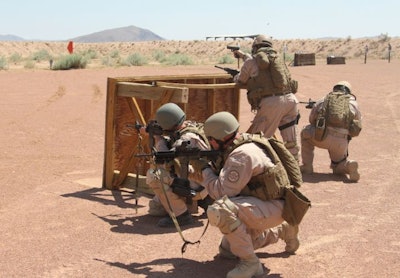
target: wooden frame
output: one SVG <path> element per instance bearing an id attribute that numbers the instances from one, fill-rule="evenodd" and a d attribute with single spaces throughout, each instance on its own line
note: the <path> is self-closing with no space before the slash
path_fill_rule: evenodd
<path id="1" fill-rule="evenodd" d="M 149 120 L 154 119 L 155 112 L 162 105 L 169 102 L 173 102 L 177 104 L 185 111 L 187 120 L 203 122 L 211 115 L 219 111 L 229 111 L 239 119 L 240 101 L 240 88 L 236 86 L 229 74 L 197 74 L 193 75 L 152 76 L 107 78 L 107 93 L 103 178 L 103 187 L 109 189 L 118 189 L 126 185 L 127 180 L 132 181 L 132 174 L 137 178 L 135 182 L 139 182 L 139 176 L 144 177 L 149 167 L 144 157 L 138 157 L 137 154 L 150 153 L 146 136 L 141 135 L 138 131 L 138 126 L 145 126 Z"/>

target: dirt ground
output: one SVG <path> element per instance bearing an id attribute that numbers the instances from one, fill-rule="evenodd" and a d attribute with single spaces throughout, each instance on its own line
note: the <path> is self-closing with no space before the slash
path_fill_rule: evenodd
<path id="1" fill-rule="evenodd" d="M 175 229 L 160 229 L 155 226 L 158 219 L 147 215 L 148 196 L 139 197 L 137 208 L 131 193 L 102 189 L 106 85 L 107 77 L 221 72 L 211 66 L 143 67 L 112 69 L 94 69 L 63 71 L 33 70 L 18 70 L 0 71 L 0 163 L 0 235 L 0 277 L 165 277 L 184 278 L 223 277 L 237 262 L 215 258 L 221 236 L 217 228 L 209 227 L 199 245 L 189 246 L 183 256 L 180 249 L 183 242 Z M 300 225 L 301 246 L 296 255 L 285 255 L 283 241 L 257 251 L 266 270 L 265 277 L 398 277 L 400 270 L 400 236 L 398 227 L 400 218 L 399 163 L 400 112 L 398 108 L 400 93 L 400 61 L 370 60 L 365 64 L 361 61 L 351 61 L 344 65 L 328 65 L 320 60 L 316 66 L 290 67 L 293 77 L 299 81 L 298 100 L 317 99 L 329 91 L 336 81 L 349 80 L 358 98 L 364 119 L 364 128 L 361 134 L 350 143 L 350 157 L 359 161 L 361 177 L 359 183 L 351 183 L 330 174 L 327 151 L 317 150 L 314 167 L 317 173 L 304 176 L 303 193 L 312 200 L 312 207 Z M 199 215 L 197 223 L 182 232 L 186 239 L 195 241 L 200 237 L 207 219 Z M 240 122 L 243 131 L 249 126 L 252 115 L 243 94 Z M 300 128 L 307 123 L 309 111 L 301 104 Z"/>

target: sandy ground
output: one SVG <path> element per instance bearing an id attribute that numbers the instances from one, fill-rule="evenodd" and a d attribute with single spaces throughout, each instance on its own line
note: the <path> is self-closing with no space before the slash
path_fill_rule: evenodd
<path id="1" fill-rule="evenodd" d="M 223 277 L 237 262 L 215 258 L 221 235 L 215 227 L 209 227 L 199 245 L 189 246 L 182 256 L 180 249 L 183 242 L 174 229 L 158 229 L 155 225 L 158 219 L 147 215 L 148 196 L 141 196 L 137 208 L 133 196 L 126 192 L 105 190 L 101 188 L 103 167 L 106 83 L 108 77 L 186 73 L 184 74 L 219 72 L 211 66 L 190 66 L 184 67 L 149 67 L 60 71 L 36 70 L 0 71 L 0 162 L 0 235 L 0 277 L 202 277 Z M 362 180 L 355 184 L 330 174 L 328 154 L 322 150 L 317 150 L 315 162 L 316 174 L 304 176 L 302 190 L 312 201 L 312 207 L 300 226 L 301 246 L 296 255 L 289 256 L 284 253 L 283 241 L 257 251 L 266 269 L 265 277 L 397 277 L 400 271 L 399 206 L 399 152 L 400 118 L 399 111 L 400 61 L 369 60 L 366 65 L 361 61 L 352 61 L 345 65 L 327 65 L 321 62 L 314 66 L 290 68 L 293 76 L 299 81 L 300 87 L 297 97 L 302 101 L 323 96 L 339 80 L 350 81 L 358 98 L 364 117 L 364 131 L 350 143 L 350 157 L 359 161 Z M 199 215 L 198 220 L 190 229 L 184 229 L 183 234 L 189 240 L 198 240 L 207 221 Z M 240 120 L 243 130 L 249 126 L 252 115 L 243 95 Z M 308 112 L 302 104 L 300 126 L 307 124 Z"/>

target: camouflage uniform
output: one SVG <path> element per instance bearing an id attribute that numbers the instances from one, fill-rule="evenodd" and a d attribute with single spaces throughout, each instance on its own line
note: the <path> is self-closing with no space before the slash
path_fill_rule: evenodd
<path id="1" fill-rule="evenodd" d="M 156 196 L 150 202 L 150 206 L 149 213 L 156 216 L 162 215 L 157 204 L 161 203 L 162 207 L 165 211 L 165 214 L 172 209 L 172 212 L 178 217 L 188 212 L 188 207 L 184 198 L 174 193 L 170 186 L 173 180 L 173 177 L 168 165 L 160 165 L 157 167 L 162 183 L 154 173 L 154 169 L 152 168 L 147 171 L 147 183 L 154 192 Z M 167 151 L 172 150 L 182 144 L 182 142 L 190 142 L 190 146 L 194 148 L 198 148 L 202 150 L 210 149 L 199 135 L 192 132 L 186 132 L 180 136 L 180 138 L 170 144 L 165 136 L 155 136 L 155 148 L 159 151 Z M 200 186 L 197 182 L 190 180 L 190 187 L 196 190 L 200 188 Z M 208 195 L 204 189 L 201 193 L 203 198 Z M 193 168 L 189 165 L 189 174 L 193 173 Z M 178 177 L 179 176 L 178 169 L 174 169 Z M 189 123 L 186 121 L 182 127 Z M 167 147 L 171 144 L 171 148 Z M 164 191 L 162 187 L 162 186 L 164 186 Z M 168 204 L 169 200 L 170 207 Z"/>
<path id="2" fill-rule="evenodd" d="M 273 167 L 274 165 L 269 157 L 265 154 L 261 148 L 254 143 L 246 143 L 233 150 L 228 156 L 218 176 L 209 168 L 203 170 L 203 180 L 202 184 L 207 190 L 209 194 L 213 199 L 218 200 L 225 196 L 237 206 L 237 216 L 240 220 L 240 224 L 235 229 L 224 234 L 221 244 L 222 249 L 232 252 L 236 256 L 240 258 L 247 258 L 255 255 L 255 250 L 276 242 L 282 237 L 282 227 L 280 226 L 284 221 L 282 217 L 282 212 L 284 204 L 284 200 L 280 199 L 265 201 L 255 197 L 239 195 L 242 190 L 248 183 L 252 177 L 261 174 L 265 168 Z M 293 252 L 298 248 L 298 242 L 296 237 L 294 246 L 286 250 Z"/>
<path id="3" fill-rule="evenodd" d="M 348 159 L 348 152 L 349 140 L 350 138 L 348 129 L 342 128 L 332 127 L 328 125 L 326 131 L 326 137 L 321 141 L 315 140 L 315 128 L 316 122 L 319 112 L 323 107 L 325 97 L 317 102 L 311 111 L 309 117 L 310 124 L 304 127 L 301 133 L 301 152 L 302 162 L 301 169 L 303 173 L 308 174 L 313 172 L 314 149 L 316 147 L 328 150 L 329 156 L 331 160 L 330 166 L 334 174 L 340 174 L 338 175 L 348 174 L 351 181 L 358 181 L 360 177 L 358 170 L 358 164 L 356 161 Z M 357 120 L 361 123 L 362 118 L 357 101 L 351 94 L 349 104 L 350 112 L 353 116 L 355 120 Z"/>
<path id="4" fill-rule="evenodd" d="M 248 131 L 249 133 L 263 132 L 266 138 L 273 136 L 278 128 L 281 127 L 280 132 L 282 138 L 289 151 L 298 159 L 299 147 L 297 143 L 297 124 L 288 124 L 296 122 L 299 113 L 297 106 L 298 101 L 296 97 L 293 93 L 288 92 L 284 94 L 274 94 L 263 97 L 257 110 L 256 114 Z M 255 59 L 248 54 L 243 57 L 244 62 L 242 66 L 239 74 L 234 77 L 234 81 L 239 84 L 247 85 L 251 79 L 253 79 L 259 75 L 260 70 Z M 268 73 L 268 69 L 262 69 Z M 282 128 L 286 125 L 290 125 L 284 128 Z"/>

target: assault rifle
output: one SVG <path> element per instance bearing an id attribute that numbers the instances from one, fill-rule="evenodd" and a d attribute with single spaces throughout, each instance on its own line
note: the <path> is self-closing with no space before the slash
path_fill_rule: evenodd
<path id="1" fill-rule="evenodd" d="M 193 147 L 190 145 L 190 141 L 184 141 L 181 145 L 170 151 L 153 151 L 152 154 L 139 154 L 136 156 L 150 156 L 154 157 L 154 162 L 157 164 L 163 164 L 172 161 L 176 158 L 178 158 L 181 165 L 180 178 L 175 178 L 172 186 L 175 193 L 181 196 L 186 198 L 186 204 L 193 205 L 192 197 L 196 196 L 196 191 L 190 189 L 189 184 L 187 180 L 189 175 L 189 160 L 197 160 L 203 158 L 207 158 L 207 160 L 211 160 L 215 161 L 221 153 L 220 151 L 216 150 L 201 150 L 197 147 Z M 197 210 L 197 203 L 195 207 Z"/>
<path id="2" fill-rule="evenodd" d="M 161 164 L 169 162 L 176 158 L 180 159 L 182 164 L 182 160 L 189 162 L 191 160 L 197 160 L 201 158 L 206 158 L 210 160 L 214 160 L 220 155 L 220 151 L 216 150 L 200 150 L 199 148 L 190 146 L 190 141 L 185 141 L 174 150 L 168 151 L 156 151 L 152 153 L 155 159 L 155 164 Z"/>
<path id="3" fill-rule="evenodd" d="M 237 70 L 225 67 L 222 67 L 215 65 L 215 67 L 223 70 L 229 74 L 233 77 L 239 73 L 239 71 Z"/>
<path id="4" fill-rule="evenodd" d="M 300 101 L 299 103 L 303 104 L 307 104 L 305 107 L 305 108 L 310 109 L 312 109 L 315 105 L 316 101 L 311 100 L 311 97 L 308 102 Z"/>

